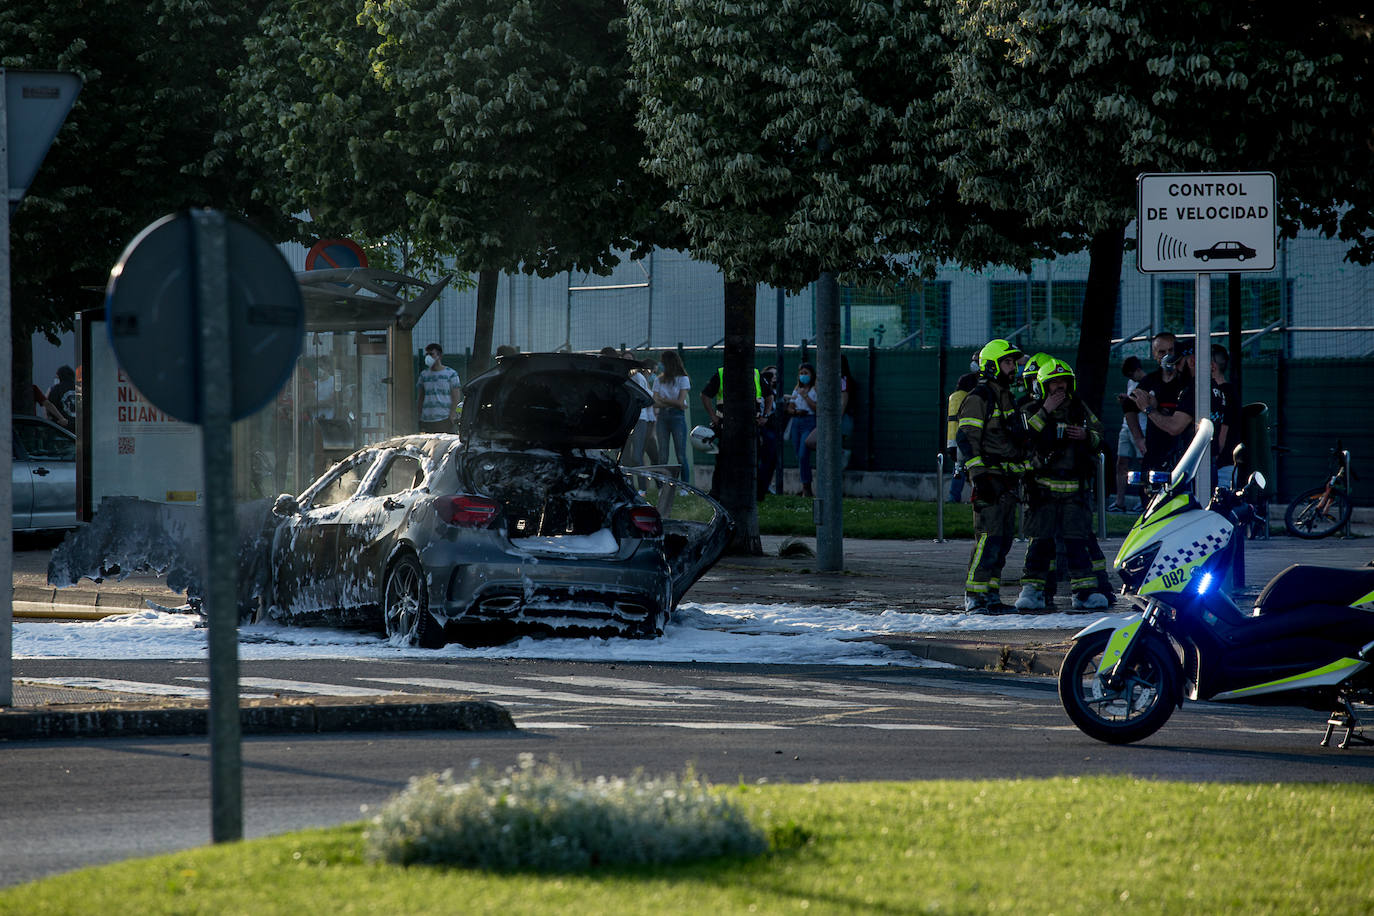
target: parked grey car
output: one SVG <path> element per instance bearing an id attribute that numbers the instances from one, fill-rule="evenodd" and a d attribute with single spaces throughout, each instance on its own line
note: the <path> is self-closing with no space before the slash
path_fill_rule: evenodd
<path id="1" fill-rule="evenodd" d="M 13 418 L 12 483 L 13 505 L 13 530 L 17 532 L 75 528 L 78 523 L 76 516 L 76 439 L 72 433 L 48 420 L 16 414 Z"/>
<path id="2" fill-rule="evenodd" d="M 721 506 L 696 489 L 659 476 L 661 506 L 676 498 L 676 509 L 691 508 L 692 518 L 666 518 L 637 491 L 634 481 L 618 464 L 617 454 L 650 396 L 628 376 L 636 363 L 618 358 L 560 353 L 511 356 L 466 385 L 459 435 L 425 434 L 396 438 L 360 449 L 327 472 L 298 496 L 282 495 L 273 506 L 267 601 L 261 613 L 283 622 L 349 624 L 376 627 L 397 641 L 433 648 L 451 640 L 493 642 L 527 631 L 658 636 L 683 593 L 724 553 L 732 526 Z"/>

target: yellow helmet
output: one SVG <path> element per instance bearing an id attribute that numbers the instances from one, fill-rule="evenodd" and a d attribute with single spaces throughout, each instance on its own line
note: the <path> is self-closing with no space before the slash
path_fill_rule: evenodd
<path id="1" fill-rule="evenodd" d="M 1062 359 L 1052 359 L 1040 368 L 1036 376 L 1037 396 L 1042 398 L 1048 382 L 1055 379 L 1067 379 L 1067 393 L 1072 396 L 1075 392 L 1076 379 L 1072 368 Z"/>
<path id="2" fill-rule="evenodd" d="M 1005 339 L 993 339 L 982 348 L 979 354 L 979 360 L 980 374 L 985 378 L 996 378 L 999 374 L 998 364 L 1002 358 L 1011 357 L 1015 358 L 1024 355 L 1021 351 Z"/>
<path id="3" fill-rule="evenodd" d="M 1034 391 L 1037 375 L 1040 368 L 1049 363 L 1053 359 L 1049 354 L 1042 351 L 1030 356 L 1021 369 L 1021 376 L 1027 387 Z"/>

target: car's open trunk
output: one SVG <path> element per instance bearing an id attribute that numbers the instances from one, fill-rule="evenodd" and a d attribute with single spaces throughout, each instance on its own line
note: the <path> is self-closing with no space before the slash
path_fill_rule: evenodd
<path id="1" fill-rule="evenodd" d="M 540 450 L 524 452 L 484 452 L 465 458 L 464 475 L 477 495 L 493 498 L 501 503 L 506 532 L 511 539 L 589 536 L 607 529 L 616 535 L 614 523 L 617 512 L 628 504 L 632 497 L 622 475 L 606 461 L 574 453 L 559 454 Z"/>

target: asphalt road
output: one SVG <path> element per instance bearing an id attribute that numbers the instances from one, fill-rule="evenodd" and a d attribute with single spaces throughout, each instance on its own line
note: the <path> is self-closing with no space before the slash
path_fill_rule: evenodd
<path id="1" fill-rule="evenodd" d="M 367 691 L 454 692 L 496 701 L 509 709 L 520 731 L 494 734 L 424 733 L 251 738 L 244 741 L 245 833 L 254 836 L 360 819 L 363 805 L 378 806 L 417 774 L 472 764 L 511 765 L 523 751 L 577 763 L 585 775 L 679 771 L 689 761 L 712 782 L 1042 777 L 1099 774 L 1210 781 L 1374 781 L 1374 751 L 1318 748 L 1324 716 L 1311 712 L 1202 704 L 1186 706 L 1152 740 L 1116 748 L 1093 741 L 1072 728 L 1059 707 L 1053 679 L 944 668 L 865 668 L 469 661 L 441 663 L 408 660 L 399 662 L 256 662 L 244 664 L 245 688 L 289 693 Z M 200 738 L 14 742 L 1 748 L 0 885 L 89 865 L 209 843 L 208 743 Z M 50 677 L 59 671 L 183 685 L 198 676 L 194 664 L 165 662 L 23 661 L 25 676 Z"/>

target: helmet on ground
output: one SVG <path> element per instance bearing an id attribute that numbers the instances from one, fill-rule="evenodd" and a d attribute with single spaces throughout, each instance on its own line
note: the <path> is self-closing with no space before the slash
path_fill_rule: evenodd
<path id="1" fill-rule="evenodd" d="M 986 378 L 995 378 L 999 373 L 998 363 L 1004 358 L 1009 357 L 1016 358 L 1023 355 L 1021 351 L 1005 339 L 992 339 L 981 350 L 978 357 L 981 375 Z"/>
<path id="2" fill-rule="evenodd" d="M 1068 363 L 1060 359 L 1052 359 L 1041 367 L 1036 378 L 1036 384 L 1043 398 L 1043 392 L 1047 391 L 1048 382 L 1057 379 L 1063 379 L 1067 381 L 1067 393 L 1072 396 L 1075 392 L 1075 375 Z"/>
<path id="3" fill-rule="evenodd" d="M 693 447 L 711 454 L 718 454 L 717 434 L 710 426 L 696 425 L 690 432 L 690 438 Z"/>

